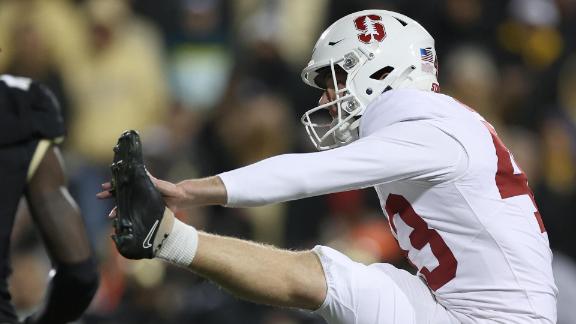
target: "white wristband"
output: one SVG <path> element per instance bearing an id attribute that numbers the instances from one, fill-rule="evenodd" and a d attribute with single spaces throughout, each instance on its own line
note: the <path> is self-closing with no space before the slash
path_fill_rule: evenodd
<path id="1" fill-rule="evenodd" d="M 198 245 L 198 234 L 195 228 L 184 223 L 175 218 L 172 231 L 163 243 L 156 256 L 157 257 L 179 266 L 186 267 L 191 263 L 196 253 Z"/>

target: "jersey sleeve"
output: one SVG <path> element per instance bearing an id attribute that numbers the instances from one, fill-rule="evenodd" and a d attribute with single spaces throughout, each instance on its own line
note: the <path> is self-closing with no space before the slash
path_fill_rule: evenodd
<path id="1" fill-rule="evenodd" d="M 54 94 L 49 88 L 42 84 L 37 82 L 33 82 L 30 87 L 31 115 L 30 121 L 32 125 L 33 136 L 40 138 L 59 140 L 65 136 L 65 127 L 60 105 Z"/>
<path id="2" fill-rule="evenodd" d="M 435 184 L 451 180 L 463 172 L 467 166 L 467 158 L 465 150 L 457 141 L 437 127 L 425 121 L 410 121 L 396 123 L 368 136 L 362 138 L 346 146 L 323 152 L 279 155 L 232 171 L 219 174 L 227 190 L 227 207 L 243 207 L 256 206 L 313 196 L 362 188 L 392 181 L 406 180 L 421 181 Z"/>
<path id="3" fill-rule="evenodd" d="M 48 88 L 37 82 L 27 78 L 10 76 L 11 75 L 0 75 L 0 145 L 9 145 L 20 142 L 38 139 L 48 139 L 55 140 L 63 137 L 65 133 L 64 123 L 58 102 L 53 94 Z"/>

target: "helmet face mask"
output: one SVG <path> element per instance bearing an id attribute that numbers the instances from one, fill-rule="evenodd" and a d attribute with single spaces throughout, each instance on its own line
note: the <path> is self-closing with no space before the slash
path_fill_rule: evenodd
<path id="1" fill-rule="evenodd" d="M 356 130 L 349 128 L 353 123 L 358 122 L 356 118 L 362 109 L 358 102 L 348 88 L 348 82 L 351 78 L 347 74 L 346 81 L 346 86 L 343 88 L 339 88 L 336 72 L 336 68 L 339 67 L 341 62 L 335 62 L 331 60 L 329 66 L 322 68 L 315 72 L 314 78 L 316 87 L 322 87 L 322 79 L 327 79 L 323 74 L 321 70 L 327 71 L 331 76 L 330 80 L 333 82 L 333 87 L 335 90 L 335 99 L 327 103 L 318 106 L 309 110 L 302 116 L 301 121 L 304 125 L 309 136 L 316 148 L 320 150 L 325 150 L 348 144 L 359 137 Z M 325 112 L 335 108 L 336 112 L 332 119 L 327 121 Z"/>
<path id="2" fill-rule="evenodd" d="M 335 96 L 332 101 L 308 110 L 301 119 L 314 146 L 321 151 L 345 145 L 357 139 L 360 118 L 368 105 L 382 93 L 391 89 L 402 88 L 414 88 L 428 91 L 438 88 L 436 76 L 437 70 L 434 40 L 426 30 L 415 21 L 407 17 L 393 12 L 381 10 L 366 10 L 343 17 L 328 28 L 321 36 L 314 48 L 312 58 L 301 74 L 304 83 L 323 90 L 326 86 L 323 81 L 328 79 L 325 74 L 330 72 L 335 91 Z M 324 110 L 335 110 L 331 123 L 316 122 L 314 117 Z M 346 72 L 345 86 L 339 90 L 336 69 Z"/>

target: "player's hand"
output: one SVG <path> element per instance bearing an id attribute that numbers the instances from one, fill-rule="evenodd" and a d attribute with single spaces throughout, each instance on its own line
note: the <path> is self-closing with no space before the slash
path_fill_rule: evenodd
<path id="1" fill-rule="evenodd" d="M 155 186 L 160 192 L 168 208 L 175 212 L 182 209 L 182 202 L 184 199 L 185 194 L 182 189 L 177 185 L 173 183 L 166 181 L 158 179 L 153 176 L 148 172 L 148 175 Z M 113 197 L 112 186 L 111 182 L 105 182 L 101 186 L 102 191 L 95 195 L 100 199 L 108 199 Z M 113 211 L 115 215 L 115 210 L 110 212 L 110 217 L 113 217 Z"/>
<path id="2" fill-rule="evenodd" d="M 155 186 L 162 195 L 163 199 L 167 206 L 172 212 L 176 212 L 182 209 L 185 196 L 184 190 L 176 184 L 163 180 L 158 179 L 153 176 L 148 172 L 148 175 Z"/>

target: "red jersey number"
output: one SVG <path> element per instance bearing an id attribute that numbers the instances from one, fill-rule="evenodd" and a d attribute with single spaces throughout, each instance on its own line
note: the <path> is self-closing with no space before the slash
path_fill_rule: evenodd
<path id="1" fill-rule="evenodd" d="M 484 123 L 490 132 L 496 152 L 498 162 L 497 163 L 497 171 L 495 177 L 496 184 L 499 190 L 502 199 L 523 195 L 528 195 L 531 199 L 535 210 L 534 214 L 538 223 L 541 233 L 546 231 L 540 214 L 538 210 L 532 190 L 528 187 L 528 181 L 526 175 L 517 167 L 515 172 L 512 155 L 500 139 L 492 126 L 487 122 Z"/>
<path id="2" fill-rule="evenodd" d="M 504 199 L 521 195 L 528 195 L 532 201 L 535 210 L 534 214 L 540 229 L 541 233 L 547 232 L 545 228 L 532 191 L 529 187 L 526 175 L 517 167 L 518 172 L 515 172 L 512 155 L 500 139 L 497 134 L 493 126 L 485 120 L 482 120 L 484 124 L 490 132 L 497 156 L 497 171 L 495 176 L 496 184 L 499 190 L 501 198 Z M 465 104 L 460 102 L 465 108 L 472 112 L 477 113 L 476 111 Z"/>
<path id="3" fill-rule="evenodd" d="M 396 234 L 397 232 L 394 220 L 395 215 L 399 215 L 403 222 L 412 228 L 409 238 L 411 244 L 415 249 L 420 250 L 429 244 L 431 251 L 438 261 L 439 265 L 433 269 L 429 269 L 424 266 L 418 269 L 425 278 L 430 288 L 435 291 L 446 284 L 456 276 L 457 262 L 452 252 L 437 231 L 429 228 L 426 222 L 414 210 L 408 201 L 403 196 L 390 194 L 387 199 L 385 207 L 392 228 Z"/>

